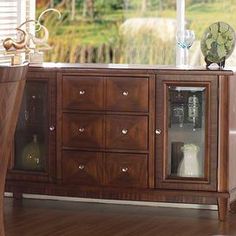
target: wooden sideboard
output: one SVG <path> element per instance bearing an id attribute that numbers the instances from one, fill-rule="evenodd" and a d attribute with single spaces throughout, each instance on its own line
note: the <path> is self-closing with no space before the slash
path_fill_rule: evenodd
<path id="1" fill-rule="evenodd" d="M 229 204 L 233 207 L 236 196 L 236 159 L 234 155 L 236 151 L 236 111 L 235 104 L 236 78 L 232 70 L 207 70 L 200 68 L 185 70 L 167 67 L 120 65 L 72 64 L 45 64 L 41 66 L 31 66 L 28 73 L 26 87 L 12 150 L 12 156 L 7 178 L 6 191 L 13 192 L 14 196 L 19 198 L 25 193 L 92 198 L 170 202 L 178 203 L 219 204 L 219 220 L 225 220 Z"/>

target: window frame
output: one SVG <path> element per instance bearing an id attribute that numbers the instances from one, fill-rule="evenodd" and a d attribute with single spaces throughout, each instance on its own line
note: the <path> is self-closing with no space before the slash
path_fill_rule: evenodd
<path id="1" fill-rule="evenodd" d="M 185 29 L 185 0 L 176 0 L 176 21 L 177 23 L 176 28 L 176 32 L 183 32 Z M 176 66 L 179 67 L 184 64 L 184 53 L 185 53 L 183 48 L 179 47 L 176 39 Z"/>

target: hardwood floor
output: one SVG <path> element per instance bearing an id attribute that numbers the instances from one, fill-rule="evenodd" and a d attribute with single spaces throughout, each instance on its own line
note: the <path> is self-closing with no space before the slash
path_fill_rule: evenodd
<path id="1" fill-rule="evenodd" d="M 236 214 L 229 214 L 228 221 L 224 223 L 218 221 L 217 216 L 217 211 L 206 210 L 184 209 L 143 206 L 117 205 L 111 204 L 91 203 L 69 202 L 46 200 L 39 200 L 25 199 L 21 201 L 14 201 L 10 198 L 5 198 L 5 205 L 4 210 L 5 214 L 6 236 L 193 236 L 216 235 L 236 235 Z"/>

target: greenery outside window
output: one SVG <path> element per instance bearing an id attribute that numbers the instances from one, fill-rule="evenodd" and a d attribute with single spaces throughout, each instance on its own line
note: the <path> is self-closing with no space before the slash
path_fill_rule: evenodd
<path id="1" fill-rule="evenodd" d="M 37 11 L 40 12 L 44 9 L 50 7 L 55 7 L 61 10 L 63 15 L 63 19 L 61 23 L 56 22 L 56 19 L 51 18 L 45 18 L 46 23 L 50 29 L 50 43 L 54 49 L 47 54 L 46 60 L 55 62 L 100 63 L 160 64 L 174 65 L 176 58 L 176 44 L 175 40 L 176 24 L 176 2 L 181 0 L 75 0 L 37 0 Z M 211 24 L 218 21 L 224 21 L 236 29 L 235 0 L 182 0 L 186 6 L 185 28 L 194 30 L 196 36 L 196 40 L 190 50 L 190 64 L 195 65 L 205 65 L 200 48 L 200 40 L 206 28 Z M 236 53 L 232 53 L 234 54 L 226 61 L 226 65 L 234 65 L 236 58 Z"/>
<path id="2" fill-rule="evenodd" d="M 177 28 L 179 23 L 176 19 L 176 2 L 182 2 L 186 5 L 185 18 L 185 28 L 194 30 L 196 36 L 196 40 L 190 50 L 190 64 L 195 65 L 201 65 L 205 64 L 200 49 L 200 40 L 206 28 L 211 24 L 218 21 L 223 21 L 229 24 L 236 29 L 235 0 L 228 0 L 224 1 L 218 0 L 108 0 L 37 0 L 35 5 L 35 0 L 5 0 L 0 2 L 0 40 L 5 38 L 15 36 L 15 27 L 27 19 L 34 19 L 36 10 L 38 15 L 47 8 L 54 7 L 61 11 L 63 16 L 60 22 L 54 14 L 49 14 L 44 17 L 43 22 L 50 31 L 50 40 L 49 44 L 54 48 L 46 53 L 45 61 L 58 62 L 81 63 L 99 63 L 156 64 L 174 65 L 176 58 L 176 41 L 175 37 Z M 9 57 L 6 56 L 2 47 L 0 45 L 0 62 L 4 62 L 9 61 Z M 234 66 L 236 59 L 236 52 L 234 51 L 233 55 L 226 61 L 226 65 Z"/>
<path id="3" fill-rule="evenodd" d="M 50 16 L 45 17 L 45 25 L 50 29 L 50 40 L 49 44 L 54 47 L 46 56 L 46 61 L 59 62 L 82 63 L 110 63 L 145 64 L 175 64 L 175 50 L 176 46 L 175 42 L 176 22 L 176 1 L 153 0 L 72 0 L 57 0 L 51 1 L 39 0 L 37 3 L 37 10 L 38 14 L 47 8 L 54 7 L 60 10 L 63 16 L 61 22 L 57 21 L 56 17 Z"/>

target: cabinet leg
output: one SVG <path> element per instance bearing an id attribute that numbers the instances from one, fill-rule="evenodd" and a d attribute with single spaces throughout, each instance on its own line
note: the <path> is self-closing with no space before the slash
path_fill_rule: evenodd
<path id="1" fill-rule="evenodd" d="M 228 198 L 224 198 L 220 197 L 217 199 L 218 203 L 218 217 L 220 221 L 225 221 L 227 216 L 228 210 Z"/>

